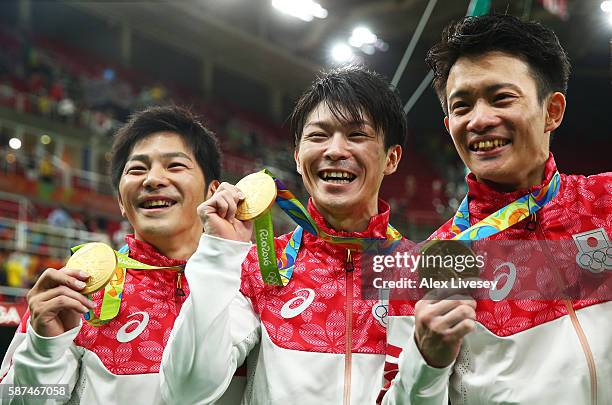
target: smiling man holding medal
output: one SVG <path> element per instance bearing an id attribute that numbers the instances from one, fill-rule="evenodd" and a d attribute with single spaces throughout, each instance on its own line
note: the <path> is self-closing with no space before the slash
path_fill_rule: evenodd
<path id="1" fill-rule="evenodd" d="M 62 384 L 62 402 L 89 404 L 163 404 L 159 390 L 159 370 L 162 352 L 176 317 L 189 292 L 183 271 L 185 262 L 195 250 L 203 230 L 196 209 L 217 188 L 220 171 L 220 153 L 215 136 L 199 122 L 196 116 L 178 107 L 153 107 L 133 115 L 128 123 L 117 132 L 112 149 L 111 176 L 122 214 L 132 225 L 135 233 L 126 236 L 126 244 L 118 253 L 102 243 L 91 243 L 77 248 L 65 267 L 59 270 L 46 269 L 28 294 L 29 310 L 9 349 L 2 366 L 2 384 L 36 387 L 42 384 Z M 52 399 L 15 397 L 7 403 L 57 403 Z M 233 404 L 240 400 L 242 389 L 237 393 L 224 404 Z"/>
<path id="2" fill-rule="evenodd" d="M 291 118 L 292 133 L 295 137 L 295 162 L 310 197 L 307 209 L 271 173 L 261 172 L 246 177 L 235 186 L 223 183 L 212 198 L 198 208 L 206 233 L 186 267 L 186 275 L 192 290 L 172 331 L 162 362 L 162 394 L 167 401 L 194 404 L 214 402 L 225 390 L 236 368 L 248 358 L 249 378 L 243 404 L 373 404 L 382 382 L 386 333 L 385 320 L 376 309 L 382 302 L 361 299 L 361 271 L 362 249 L 366 240 L 397 241 L 402 237 L 389 223 L 389 205 L 377 197 L 383 178 L 396 171 L 405 138 L 406 125 L 399 96 L 378 75 L 361 67 L 350 66 L 331 71 L 318 78 L 297 103 Z M 294 232 L 272 239 L 269 213 L 265 211 L 274 201 L 298 224 Z M 254 226 L 257 248 L 248 243 Z"/>
<path id="3" fill-rule="evenodd" d="M 461 158 L 471 172 L 467 177 L 468 192 L 455 216 L 432 235 L 432 239 L 452 239 L 475 243 L 479 241 L 521 241 L 508 246 L 497 264 L 507 283 L 506 292 L 489 291 L 485 299 L 446 299 L 391 303 L 388 333 L 388 377 L 392 380 L 382 402 L 386 404 L 460 404 L 603 404 L 612 401 L 612 334 L 608 325 L 612 311 L 610 292 L 593 296 L 565 293 L 548 300 L 516 297 L 531 297 L 528 289 L 543 288 L 538 284 L 527 284 L 531 261 L 541 256 L 553 266 L 555 277 L 563 277 L 563 269 L 569 261 L 569 274 L 578 279 L 592 276 L 602 288 L 609 279 L 604 272 L 612 269 L 611 263 L 602 260 L 610 250 L 609 238 L 612 231 L 612 173 L 587 176 L 559 174 L 549 147 L 551 134 L 561 124 L 565 110 L 569 62 L 554 32 L 537 23 L 523 22 L 512 16 L 498 16 L 470 17 L 451 25 L 444 31 L 442 40 L 429 51 L 427 61 L 434 71 L 434 85 L 446 115 L 444 123 Z M 550 246 L 567 246 L 564 250 L 555 250 Z"/>

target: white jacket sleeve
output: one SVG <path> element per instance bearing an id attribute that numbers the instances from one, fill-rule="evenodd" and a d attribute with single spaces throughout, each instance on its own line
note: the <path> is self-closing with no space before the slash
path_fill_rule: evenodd
<path id="1" fill-rule="evenodd" d="M 190 293 L 177 318 L 164 351 L 160 370 L 162 398 L 168 403 L 201 404 L 209 404 L 220 398 L 229 385 L 236 369 L 241 365 L 252 348 L 258 343 L 260 336 L 260 322 L 251 305 L 250 301 L 240 293 L 241 275 L 241 266 L 252 244 L 226 240 L 203 234 L 197 250 L 187 263 L 185 273 L 190 289 Z"/>
<path id="2" fill-rule="evenodd" d="M 11 343 L 0 368 L 0 375 L 3 376 L 1 384 L 13 384 L 21 386 L 30 386 L 44 384 L 68 384 L 68 393 L 71 393 L 78 378 L 81 359 L 81 354 L 72 343 L 81 329 L 82 324 L 56 337 L 44 337 L 37 334 L 28 321 L 26 333 L 17 332 Z M 36 401 L 31 398 L 15 397 L 11 399 L 2 399 L 1 404 L 57 404 L 56 400 L 44 400 Z"/>
<path id="3" fill-rule="evenodd" d="M 455 363 L 443 368 L 435 368 L 428 365 L 417 347 L 414 336 L 414 315 L 405 317 L 390 317 L 387 339 L 387 353 L 386 366 L 387 372 L 395 375 L 390 384 L 383 392 L 382 404 L 389 405 L 409 404 L 414 405 L 448 405 L 449 379 Z M 400 350 L 399 355 L 395 354 Z"/>

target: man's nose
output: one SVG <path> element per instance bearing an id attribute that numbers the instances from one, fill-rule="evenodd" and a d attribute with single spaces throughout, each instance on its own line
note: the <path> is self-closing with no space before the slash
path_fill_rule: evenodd
<path id="1" fill-rule="evenodd" d="M 477 103 L 472 110 L 469 119 L 469 121 L 466 127 L 467 131 L 475 133 L 483 133 L 500 123 L 500 119 L 495 112 L 494 108 L 483 101 Z"/>
<path id="2" fill-rule="evenodd" d="M 341 160 L 348 159 L 350 156 L 349 143 L 347 138 L 344 133 L 339 132 L 335 132 L 329 139 L 325 148 L 324 157 L 330 160 Z"/>
<path id="3" fill-rule="evenodd" d="M 154 189 L 168 185 L 168 180 L 165 174 L 164 168 L 159 165 L 153 165 L 147 173 L 147 175 L 143 183 L 144 188 Z"/>

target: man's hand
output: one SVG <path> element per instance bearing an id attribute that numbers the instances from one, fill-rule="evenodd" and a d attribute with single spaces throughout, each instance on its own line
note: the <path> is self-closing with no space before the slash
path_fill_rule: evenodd
<path id="1" fill-rule="evenodd" d="M 219 186 L 214 195 L 204 202 L 198 208 L 198 213 L 203 224 L 205 233 L 209 235 L 231 240 L 248 242 L 251 238 L 253 226 L 251 221 L 247 221 L 243 222 L 235 218 L 238 203 L 244 199 L 244 196 L 240 190 L 231 184 L 224 182 Z"/>
<path id="2" fill-rule="evenodd" d="M 42 336 L 49 337 L 57 336 L 79 325 L 81 314 L 86 313 L 96 305 L 79 292 L 85 287 L 84 280 L 88 280 L 89 274 L 78 270 L 63 268 L 59 270 L 48 268 L 42 274 L 27 295 L 27 299 L 30 312 L 30 322 L 36 333 Z"/>
<path id="3" fill-rule="evenodd" d="M 415 341 L 425 361 L 432 367 L 443 368 L 451 364 L 458 356 L 463 337 L 475 329 L 476 303 L 472 298 L 463 296 L 453 296 L 444 299 L 432 300 L 423 299 L 415 305 Z"/>

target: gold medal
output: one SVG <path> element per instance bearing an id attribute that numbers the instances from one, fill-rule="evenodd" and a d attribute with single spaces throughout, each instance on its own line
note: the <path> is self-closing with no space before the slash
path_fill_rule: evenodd
<path id="1" fill-rule="evenodd" d="M 65 266 L 67 268 L 78 269 L 86 272 L 91 276 L 87 279 L 85 288 L 80 291 L 83 294 L 90 294 L 106 286 L 115 271 L 117 264 L 117 258 L 112 248 L 104 243 L 96 242 L 92 242 L 84 245 L 71 256 Z"/>
<path id="2" fill-rule="evenodd" d="M 262 172 L 258 172 L 249 175 L 240 180 L 235 186 L 241 190 L 245 197 L 238 205 L 236 214 L 236 218 L 241 221 L 248 221 L 256 218 L 271 207 L 275 200 L 277 191 L 275 183 L 271 176 Z"/>
<path id="3" fill-rule="evenodd" d="M 466 244 L 455 240 L 434 240 L 425 244 L 421 250 L 421 263 L 418 269 L 420 279 L 425 278 L 432 281 L 450 281 L 451 279 L 466 278 L 475 278 L 479 276 L 480 270 L 476 263 L 475 254 Z M 463 257 L 462 263 L 466 263 L 466 258 L 470 256 L 473 257 L 472 264 L 468 265 L 464 264 L 465 269 L 459 271 L 454 267 L 457 263 L 456 258 Z"/>

